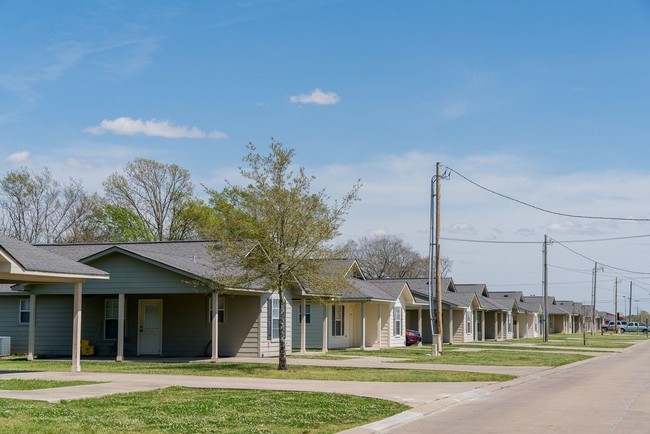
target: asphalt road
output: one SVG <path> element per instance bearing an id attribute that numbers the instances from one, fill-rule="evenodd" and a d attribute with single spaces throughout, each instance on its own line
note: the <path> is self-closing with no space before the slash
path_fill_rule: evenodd
<path id="1" fill-rule="evenodd" d="M 450 405 L 430 412 L 410 422 L 401 424 L 383 432 L 400 433 L 608 433 L 650 433 L 650 339 L 622 352 L 528 376 L 501 386 L 488 387 Z"/>

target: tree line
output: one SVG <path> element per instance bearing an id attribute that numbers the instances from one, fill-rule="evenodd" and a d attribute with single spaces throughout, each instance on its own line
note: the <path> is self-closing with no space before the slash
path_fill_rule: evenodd
<path id="1" fill-rule="evenodd" d="M 228 187 L 222 192 L 205 188 L 209 198 L 207 203 L 196 195 L 189 171 L 175 164 L 167 164 L 144 158 L 137 158 L 126 165 L 121 172 L 111 173 L 103 183 L 103 195 L 87 191 L 80 180 L 71 179 L 64 183 L 55 180 L 47 167 L 39 171 L 22 168 L 10 171 L 0 181 L 0 229 L 4 235 L 32 244 L 45 243 L 137 242 L 212 239 L 219 236 L 214 232 L 224 214 L 217 211 L 226 194 L 233 197 L 233 186 Z M 379 234 L 348 241 L 338 249 L 340 255 L 357 259 L 366 278 L 410 278 L 428 276 L 429 257 L 420 254 L 410 245 L 396 235 Z M 442 257 L 443 277 L 451 270 L 452 261 Z M 279 191 L 265 191 L 266 195 L 277 195 Z"/>

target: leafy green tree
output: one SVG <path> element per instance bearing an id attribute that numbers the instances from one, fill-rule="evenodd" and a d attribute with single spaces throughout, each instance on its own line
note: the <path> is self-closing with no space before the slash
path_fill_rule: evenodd
<path id="1" fill-rule="evenodd" d="M 323 190 L 313 192 L 311 185 L 313 177 L 307 176 L 303 167 L 293 173 L 292 164 L 295 153 L 294 149 L 286 149 L 278 142 L 272 141 L 269 155 L 260 155 L 252 144 L 248 144 L 248 153 L 243 160 L 249 167 L 240 169 L 240 173 L 249 183 L 244 186 L 229 185 L 221 191 L 208 190 L 216 215 L 215 237 L 219 242 L 219 258 L 229 258 L 242 271 L 233 273 L 222 280 L 228 284 L 246 288 L 257 284 L 279 294 L 280 304 L 279 333 L 279 370 L 287 370 L 286 349 L 286 305 L 285 292 L 291 284 L 298 282 L 305 287 L 316 289 L 322 294 L 342 289 L 343 277 L 326 271 L 327 260 L 337 258 L 337 251 L 330 246 L 330 242 L 338 235 L 345 216 L 353 203 L 358 200 L 359 182 L 353 185 L 350 191 L 339 200 L 333 201 Z M 223 264 L 215 263 L 215 267 L 223 268 Z"/>

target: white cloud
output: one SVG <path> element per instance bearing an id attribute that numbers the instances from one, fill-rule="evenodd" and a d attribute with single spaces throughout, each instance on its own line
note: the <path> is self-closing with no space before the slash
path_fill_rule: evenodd
<path id="1" fill-rule="evenodd" d="M 167 120 L 160 120 L 152 119 L 148 120 L 134 119 L 127 117 L 120 117 L 113 120 L 102 120 L 99 125 L 87 128 L 83 131 L 93 134 L 100 134 L 109 133 L 128 136 L 141 135 L 156 137 L 173 138 L 212 139 L 224 139 L 228 137 L 225 133 L 216 130 L 211 132 L 205 132 L 196 127 L 180 126 L 174 126 Z"/>
<path id="2" fill-rule="evenodd" d="M 21 152 L 16 152 L 8 156 L 6 160 L 9 163 L 13 165 L 24 165 L 28 160 L 31 154 L 27 151 L 19 151 Z"/>
<path id="3" fill-rule="evenodd" d="M 329 105 L 336 104 L 340 102 L 340 98 L 336 93 L 332 92 L 323 92 L 321 89 L 317 88 L 310 94 L 301 94 L 290 96 L 290 101 L 293 103 L 308 104 Z"/>

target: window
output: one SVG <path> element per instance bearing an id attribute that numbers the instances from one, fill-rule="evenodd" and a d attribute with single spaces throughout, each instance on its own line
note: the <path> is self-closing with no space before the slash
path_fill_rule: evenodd
<path id="1" fill-rule="evenodd" d="M 30 320 L 30 300 L 28 299 L 20 299 L 19 302 L 19 324 L 29 324 Z"/>
<path id="2" fill-rule="evenodd" d="M 466 329 L 465 333 L 467 334 L 471 334 L 472 332 L 473 313 L 472 312 L 471 310 L 467 310 L 466 313 Z"/>
<path id="3" fill-rule="evenodd" d="M 280 335 L 279 325 L 280 321 L 280 299 L 270 299 L 268 304 L 269 308 L 268 317 L 269 315 L 269 327 L 267 335 L 269 340 L 275 340 L 279 339 Z"/>
<path id="4" fill-rule="evenodd" d="M 305 322 L 306 324 L 310 324 L 311 320 L 311 305 L 306 303 L 305 308 Z M 303 303 L 299 304 L 298 315 L 298 321 L 300 324 L 300 322 L 302 318 L 302 304 Z"/>
<path id="5" fill-rule="evenodd" d="M 345 310 L 343 305 L 333 305 L 332 308 L 332 336 L 344 336 L 344 318 Z"/>
<path id="6" fill-rule="evenodd" d="M 104 316 L 104 340 L 113 340 L 117 339 L 118 335 L 118 318 L 119 306 L 118 299 L 105 299 Z"/>
<path id="7" fill-rule="evenodd" d="M 218 317 L 218 323 L 225 323 L 225 297 L 218 297 L 218 309 L 217 313 Z M 208 322 L 211 323 L 212 321 L 212 317 L 213 313 L 212 308 L 212 299 L 208 297 Z"/>
<path id="8" fill-rule="evenodd" d="M 394 335 L 396 336 L 400 336 L 403 334 L 402 327 L 402 310 L 401 306 L 396 306 L 395 305 L 393 314 L 394 318 Z"/>

